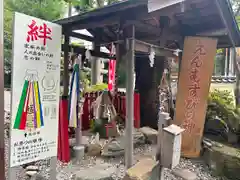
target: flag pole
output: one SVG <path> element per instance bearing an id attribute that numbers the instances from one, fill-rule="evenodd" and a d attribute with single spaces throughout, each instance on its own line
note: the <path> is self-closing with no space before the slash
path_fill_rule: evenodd
<path id="1" fill-rule="evenodd" d="M 84 155 L 84 147 L 82 143 L 82 110 L 84 101 L 84 98 L 81 98 L 80 92 L 81 88 L 82 90 L 81 83 L 80 73 L 82 69 L 82 57 L 83 56 L 79 55 L 76 60 L 76 65 L 77 63 L 79 67 L 78 72 L 76 75 L 77 76 L 76 79 L 78 85 L 76 86 L 77 90 L 75 91 L 79 92 L 77 94 L 77 108 L 78 108 L 76 112 L 77 112 L 77 120 L 76 135 L 76 143 L 74 147 L 74 151 L 76 160 L 77 162 L 81 161 Z"/>
<path id="2" fill-rule="evenodd" d="M 4 53 L 3 49 L 4 47 L 4 43 L 3 39 L 4 31 L 4 23 L 3 25 L 4 19 L 4 0 L 0 0 L 0 75 L 0 100 L 1 98 L 0 105 L 0 114 L 1 118 L 0 125 L 0 160 L 0 179 L 5 180 L 5 160 L 4 151 L 5 143 L 4 138 L 5 140 L 4 131 L 4 92 Z"/>

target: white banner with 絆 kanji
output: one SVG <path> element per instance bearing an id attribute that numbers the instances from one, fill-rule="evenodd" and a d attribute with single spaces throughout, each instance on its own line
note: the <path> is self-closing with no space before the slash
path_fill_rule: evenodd
<path id="1" fill-rule="evenodd" d="M 11 125 L 10 154 L 10 167 L 18 166 L 35 161 L 52 157 L 57 156 L 58 121 L 59 117 L 60 75 L 60 61 L 62 28 L 59 25 L 19 13 L 15 13 L 14 19 L 13 50 L 12 83 Z"/>

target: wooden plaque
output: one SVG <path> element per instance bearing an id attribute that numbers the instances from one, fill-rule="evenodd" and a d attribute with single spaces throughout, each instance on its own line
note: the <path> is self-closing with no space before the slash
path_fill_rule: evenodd
<path id="1" fill-rule="evenodd" d="M 216 54 L 217 40 L 212 38 L 198 37 L 186 37 L 184 43 L 184 47 L 182 60 L 180 70 L 180 75 L 179 79 L 177 96 L 176 105 L 176 112 L 175 116 L 174 123 L 180 126 L 186 130 L 183 132 L 182 141 L 182 155 L 189 158 L 193 157 L 197 157 L 200 155 L 201 143 L 202 135 L 204 127 L 206 110 L 207 106 L 207 100 L 211 81 L 211 77 L 213 72 L 214 66 L 214 58 Z"/>

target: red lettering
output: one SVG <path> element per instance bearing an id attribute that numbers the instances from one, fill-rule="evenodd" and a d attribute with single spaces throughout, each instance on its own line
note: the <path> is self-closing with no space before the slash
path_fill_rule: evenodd
<path id="1" fill-rule="evenodd" d="M 52 32 L 50 28 L 49 29 L 45 23 L 44 22 L 43 26 L 40 26 L 39 34 L 40 32 L 39 38 L 42 38 L 43 40 L 43 44 L 45 47 L 46 43 L 47 38 L 48 39 L 52 40 L 51 36 L 50 38 L 51 32 Z"/>
<path id="2" fill-rule="evenodd" d="M 195 84 L 191 84 L 188 89 L 188 96 L 192 97 L 196 97 L 197 95 L 197 93 L 200 88 L 199 83 L 193 83 Z"/>
<path id="3" fill-rule="evenodd" d="M 196 108 L 196 107 L 199 102 L 200 101 L 198 97 L 190 97 L 186 100 L 185 101 L 185 106 L 187 110 L 191 109 Z"/>
<path id="4" fill-rule="evenodd" d="M 27 26 L 31 29 L 26 33 L 28 34 L 27 37 L 27 42 L 38 40 L 38 26 L 36 25 L 36 21 L 32 20 L 32 23 L 29 25 Z"/>
<path id="5" fill-rule="evenodd" d="M 183 125 L 182 126 L 185 130 L 186 131 L 190 133 L 191 133 L 195 126 L 195 122 L 194 124 L 193 121 L 184 121 Z"/>
<path id="6" fill-rule="evenodd" d="M 52 31 L 44 22 L 42 26 L 38 27 L 36 21 L 34 20 L 33 19 L 30 25 L 28 25 L 29 29 L 29 31 L 27 33 L 27 42 L 34 41 L 41 39 L 43 40 L 43 45 L 45 46 L 47 42 L 47 38 L 48 40 L 52 40 L 51 35 Z"/>
<path id="7" fill-rule="evenodd" d="M 200 39 L 197 43 L 195 51 L 190 62 L 189 76 L 189 80 L 188 95 L 187 99 L 185 101 L 185 105 L 186 111 L 184 115 L 184 121 L 182 125 L 182 126 L 187 132 L 191 132 L 195 127 L 194 119 L 195 115 L 195 111 L 200 100 L 198 96 L 198 92 L 200 89 L 199 83 L 200 85 L 199 69 L 202 65 L 203 64 L 202 57 L 206 55 L 206 52 L 203 45 L 202 45 Z"/>

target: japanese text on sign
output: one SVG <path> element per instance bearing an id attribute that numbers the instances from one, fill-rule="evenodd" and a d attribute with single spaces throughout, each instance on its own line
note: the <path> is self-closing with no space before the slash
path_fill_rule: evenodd
<path id="1" fill-rule="evenodd" d="M 203 61 L 203 56 L 207 55 L 206 54 L 206 52 L 203 45 L 202 45 L 200 39 L 197 43 L 195 52 L 194 52 L 190 62 L 189 69 L 189 77 L 190 83 L 188 86 L 188 96 L 185 102 L 186 111 L 184 116 L 183 127 L 187 132 L 191 132 L 192 129 L 195 128 L 195 124 L 194 119 L 196 107 L 198 104 L 200 100 L 198 94 L 199 94 L 200 86 L 199 87 L 200 81 L 199 70 L 202 65 Z"/>
<path id="2" fill-rule="evenodd" d="M 46 52 L 46 48 L 43 46 L 37 46 L 31 45 L 27 43 L 25 44 L 24 45 L 25 50 L 24 53 L 24 60 L 41 60 L 41 57 L 46 58 L 51 58 L 52 60 L 53 56 L 53 53 L 50 53 Z"/>

